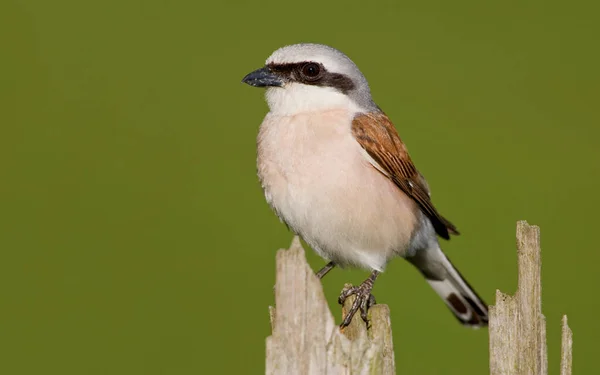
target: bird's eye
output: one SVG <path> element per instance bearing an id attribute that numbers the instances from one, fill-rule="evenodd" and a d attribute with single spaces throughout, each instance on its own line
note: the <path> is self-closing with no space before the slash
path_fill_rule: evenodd
<path id="1" fill-rule="evenodd" d="M 318 78 L 319 78 L 321 71 L 321 67 L 316 63 L 308 63 L 304 65 L 303 65 L 301 70 L 302 74 L 306 79 L 310 80 L 314 80 Z"/>

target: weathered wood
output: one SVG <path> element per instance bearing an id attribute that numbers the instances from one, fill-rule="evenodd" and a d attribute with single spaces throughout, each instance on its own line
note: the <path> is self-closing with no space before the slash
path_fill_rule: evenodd
<path id="1" fill-rule="evenodd" d="M 369 309 L 368 314 L 369 328 L 365 323 L 360 316 L 360 311 L 355 315 L 349 326 L 342 330 L 342 333 L 349 339 L 356 342 L 376 342 L 380 345 L 374 355 L 372 369 L 378 370 L 372 374 L 396 374 L 395 369 L 394 346 L 393 348 L 392 332 L 389 306 L 382 304 L 376 304 Z M 350 296 L 344 303 L 342 310 L 342 319 L 346 316 L 352 305 L 356 296 Z M 351 287 L 351 284 L 346 284 L 345 287 Z"/>
<path id="2" fill-rule="evenodd" d="M 567 317 L 568 316 L 564 315 L 562 321 L 562 333 L 561 356 L 561 375 L 572 375 L 572 347 L 573 341 L 572 336 L 572 332 L 568 325 Z"/>
<path id="3" fill-rule="evenodd" d="M 539 227 L 529 225 L 524 221 L 518 221 L 517 226 L 518 282 L 517 292 L 512 296 L 496 291 L 496 305 L 490 308 L 489 334 L 490 338 L 490 370 L 492 375 L 518 374 L 527 375 L 543 375 L 547 374 L 546 332 L 545 319 L 541 310 L 541 257 Z"/>
<path id="4" fill-rule="evenodd" d="M 355 316 L 349 327 L 345 329 L 343 335 L 335 322 L 324 295 L 321 283 L 307 263 L 304 252 L 299 240 L 295 237 L 289 250 L 279 250 L 277 254 L 277 271 L 275 291 L 276 308 L 270 308 L 272 335 L 266 340 L 266 373 L 292 375 L 299 374 L 395 374 L 394 356 L 389 311 L 387 305 L 375 305 L 370 310 L 371 327 L 367 329 L 359 314 Z M 353 300 L 352 297 L 346 300 L 345 310 Z"/>
<path id="5" fill-rule="evenodd" d="M 386 305 L 375 305 L 369 311 L 370 325 L 368 329 L 359 314 L 355 316 L 350 325 L 341 331 L 336 323 L 325 299 L 320 281 L 306 262 L 304 251 L 298 238 L 294 238 L 290 249 L 277 251 L 277 274 L 275 292 L 276 308 L 269 307 L 272 334 L 266 341 L 266 373 L 270 375 L 281 374 L 395 374 L 395 363 L 389 309 Z M 489 331 L 490 375 L 547 375 L 546 321 L 541 308 L 541 253 L 539 228 L 521 220 L 517 225 L 518 285 L 515 296 L 496 291 L 496 305 L 490 307 Z M 572 334 L 565 315 L 562 322 L 561 375 L 572 375 Z M 355 297 L 351 296 L 346 301 L 342 309 L 343 316 L 348 311 Z"/>
<path id="6" fill-rule="evenodd" d="M 541 258 L 540 235 L 539 227 L 528 225 L 526 221 L 518 221 L 517 227 L 518 287 L 514 297 L 496 290 L 496 305 L 490 307 L 489 335 L 490 363 L 490 375 L 547 375 L 546 321 L 541 308 Z M 561 374 L 571 374 L 571 333 L 567 325 L 565 316 L 563 320 L 563 340 Z"/>

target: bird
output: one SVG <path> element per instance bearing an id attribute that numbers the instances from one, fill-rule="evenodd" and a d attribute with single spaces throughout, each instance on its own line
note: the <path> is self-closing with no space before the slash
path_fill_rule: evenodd
<path id="1" fill-rule="evenodd" d="M 459 233 L 456 227 L 439 213 L 433 204 L 428 184 L 413 162 L 392 121 L 373 100 L 368 82 L 355 63 L 341 51 L 323 44 L 299 43 L 284 46 L 274 51 L 267 59 L 264 66 L 246 75 L 241 81 L 253 87 L 265 88 L 265 96 L 269 110 L 259 128 L 257 138 L 257 173 L 266 201 L 282 222 L 328 262 L 316 275 L 320 280 L 335 267 L 364 269 L 371 273 L 360 285 L 343 289 L 338 300 L 342 304 L 351 295 L 357 296 L 339 327 L 347 327 L 359 309 L 362 319 L 368 324 L 368 310 L 375 301 L 372 293 L 373 285 L 390 260 L 398 257 L 403 258 L 416 267 L 454 315 L 465 327 L 478 328 L 488 325 L 488 307 L 442 251 L 437 237 L 447 240 Z"/>

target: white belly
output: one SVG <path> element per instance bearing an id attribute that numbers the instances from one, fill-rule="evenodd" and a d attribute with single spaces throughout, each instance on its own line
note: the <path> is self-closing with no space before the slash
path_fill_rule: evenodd
<path id="1" fill-rule="evenodd" d="M 389 259 L 395 255 L 403 255 L 407 249 L 416 224 L 416 207 L 414 202 L 369 164 L 363 155 L 361 147 L 354 139 L 351 133 L 352 112 L 344 110 L 330 110 L 311 115 L 303 114 L 284 116 L 267 115 L 261 127 L 258 138 L 258 173 L 268 202 L 280 217 L 284 221 L 322 256 L 342 266 L 349 265 L 370 269 L 382 270 Z"/>

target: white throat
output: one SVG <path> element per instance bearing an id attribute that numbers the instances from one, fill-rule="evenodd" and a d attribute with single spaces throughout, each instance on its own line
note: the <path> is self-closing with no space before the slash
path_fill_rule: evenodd
<path id="1" fill-rule="evenodd" d="M 266 90 L 266 99 L 272 114 L 287 116 L 304 112 L 337 109 L 347 109 L 356 112 L 360 111 L 359 106 L 346 95 L 333 88 L 307 85 L 296 83 L 286 83 L 284 87 L 271 87 Z"/>

